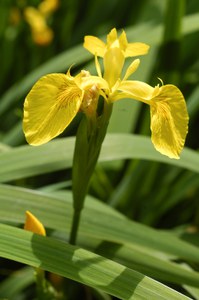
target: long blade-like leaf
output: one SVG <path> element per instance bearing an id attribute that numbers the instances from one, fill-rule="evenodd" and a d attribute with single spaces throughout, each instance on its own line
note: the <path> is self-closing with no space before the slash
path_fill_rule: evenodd
<path id="1" fill-rule="evenodd" d="M 71 138 L 57 139 L 45 145 L 37 147 L 27 146 L 22 146 L 0 153 L 0 182 L 6 182 L 17 179 L 64 169 L 72 166 L 72 161 L 75 139 L 70 137 Z M 139 159 L 156 161 L 169 164 L 187 169 L 192 171 L 199 172 L 199 154 L 191 149 L 184 149 L 180 160 L 172 160 L 160 154 L 154 149 L 150 140 L 148 137 L 139 136 L 128 134 L 108 134 L 104 142 L 99 160 L 100 162 L 127 159 Z"/>
<path id="2" fill-rule="evenodd" d="M 191 261 L 199 262 L 198 248 L 180 240 L 179 238 L 175 237 L 171 234 L 164 234 L 141 224 L 128 220 L 122 215 L 116 212 L 108 206 L 99 202 L 92 198 L 88 198 L 83 213 L 79 234 L 78 244 L 101 254 L 113 257 L 117 260 L 124 262 L 128 266 L 132 267 L 147 274 L 159 279 L 182 284 L 185 283 L 193 286 L 197 286 L 199 279 L 199 274 L 196 272 L 184 270 L 181 266 L 165 260 L 168 254 L 178 258 L 185 258 Z M 67 239 L 70 230 L 72 211 L 72 197 L 71 193 L 64 193 L 64 198 L 59 196 L 54 196 L 39 192 L 2 185 L 0 187 L 0 201 L 1 205 L 0 216 L 0 221 L 12 223 L 23 223 L 25 216 L 25 210 L 29 210 L 35 214 L 53 234 L 54 230 L 60 232 L 62 238 Z"/>
<path id="3" fill-rule="evenodd" d="M 1 242 L 0 249 L 0 256 L 9 259 L 13 260 L 46 270 L 60 275 L 90 286 L 96 288 L 102 289 L 104 291 L 121 299 L 127 299 L 142 300 L 146 299 L 161 300 L 174 300 L 191 299 L 131 269 L 127 268 L 122 265 L 98 255 L 80 248 L 76 247 L 54 239 L 32 234 L 23 230 L 6 225 L 0 224 L 0 238 Z"/>

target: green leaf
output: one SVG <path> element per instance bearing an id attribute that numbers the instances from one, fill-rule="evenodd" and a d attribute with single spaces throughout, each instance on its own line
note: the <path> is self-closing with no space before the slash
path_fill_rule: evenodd
<path id="1" fill-rule="evenodd" d="M 75 138 L 69 138 L 57 139 L 45 145 L 36 147 L 28 146 L 22 146 L 0 153 L 0 182 L 6 182 L 35 175 L 43 174 L 63 169 L 70 168 L 72 165 Z M 99 159 L 99 162 L 106 162 L 115 160 L 130 159 L 139 159 L 156 161 L 184 168 L 199 173 L 199 154 L 195 151 L 188 149 L 184 149 L 179 160 L 170 159 L 158 153 L 153 147 L 149 137 L 139 136 L 128 134 L 108 134 L 105 139 Z"/>
<path id="2" fill-rule="evenodd" d="M 197 272 L 184 270 L 182 267 L 172 262 L 168 261 L 168 254 L 174 258 L 184 258 L 191 261 L 199 262 L 199 255 L 198 248 L 182 241 L 170 233 L 163 233 L 138 223 L 129 220 L 108 206 L 92 198 L 87 197 L 78 235 L 78 244 L 100 254 L 114 258 L 124 264 L 160 280 L 196 286 L 198 285 L 199 275 Z M 0 201 L 1 205 L 0 216 L 0 222 L 17 223 L 24 223 L 25 215 L 25 211 L 29 210 L 39 218 L 51 234 L 55 234 L 56 237 L 66 240 L 68 237 L 71 225 L 72 207 L 72 194 L 69 192 L 61 194 L 53 195 L 5 185 L 0 185 Z"/>
<path id="3" fill-rule="evenodd" d="M 120 299 L 131 299 L 138 300 L 151 299 L 180 300 L 189 298 L 135 271 L 115 262 L 93 253 L 51 238 L 41 236 L 16 228 L 6 225 L 0 224 L 0 238 L 1 242 L 0 253 L 1 257 L 13 260 L 46 270 L 71 279 L 95 288 L 98 288 Z"/>
<path id="4" fill-rule="evenodd" d="M 183 285 L 184 289 L 188 291 L 190 295 L 191 295 L 195 298 L 193 299 L 199 300 L 199 288 L 197 287 L 193 287 L 185 285 Z M 183 267 L 186 269 L 191 270 L 191 267 L 186 264 L 183 264 Z"/>
<path id="5" fill-rule="evenodd" d="M 34 271 L 32 268 L 26 267 L 24 268 L 19 270 L 15 272 L 10 276 L 6 279 L 0 283 L 0 293 L 1 297 L 11 299 L 16 299 L 15 297 L 26 288 L 31 284 L 33 284 L 35 279 L 34 278 Z"/>

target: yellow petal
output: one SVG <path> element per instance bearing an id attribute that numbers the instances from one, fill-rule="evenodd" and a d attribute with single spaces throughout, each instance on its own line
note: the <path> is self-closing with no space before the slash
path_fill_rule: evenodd
<path id="1" fill-rule="evenodd" d="M 151 112 L 151 121 L 152 141 L 156 149 L 161 153 L 168 156 L 168 157 L 178 159 L 181 151 L 184 145 L 188 129 L 188 115 L 184 98 L 182 94 L 178 88 L 172 85 L 166 85 L 162 87 L 161 86 L 159 95 L 154 98 L 151 102 L 150 110 Z"/>
<path id="2" fill-rule="evenodd" d="M 113 46 L 113 44 L 117 43 L 118 47 L 119 46 L 119 42 L 117 36 L 117 31 L 114 27 L 107 36 L 107 46 L 108 48 Z"/>
<path id="3" fill-rule="evenodd" d="M 104 56 L 104 79 L 109 83 L 110 87 L 111 88 L 116 82 L 120 77 L 124 63 L 124 57 L 121 50 L 119 48 L 115 47 L 116 48 L 111 48 L 108 50 L 106 52 Z"/>
<path id="4" fill-rule="evenodd" d="M 91 76 L 87 77 L 83 77 L 81 80 L 81 85 L 80 85 L 82 89 L 87 90 L 93 87 L 94 86 L 95 86 L 99 89 L 105 89 L 105 90 L 109 89 L 109 87 L 107 81 L 100 77 L 96 76 Z"/>
<path id="5" fill-rule="evenodd" d="M 95 54 L 95 65 L 97 73 L 99 77 L 102 77 L 101 67 L 97 56 Z"/>
<path id="6" fill-rule="evenodd" d="M 24 11 L 24 15 L 25 19 L 31 27 L 33 29 L 38 31 L 42 29 L 45 29 L 47 25 L 46 26 L 46 21 L 44 17 L 39 10 L 33 7 L 28 7 L 30 6 L 26 7 Z"/>
<path id="7" fill-rule="evenodd" d="M 34 145 L 40 145 L 45 143 L 52 139 L 64 131 L 64 130 L 71 122 L 79 110 L 83 96 L 83 92 L 76 84 L 72 78 L 64 74 L 50 74 L 39 79 L 27 96 L 24 105 L 24 110 L 23 129 L 28 143 Z"/>
<path id="8" fill-rule="evenodd" d="M 124 51 L 124 53 L 127 47 L 128 47 L 128 43 L 125 31 L 123 31 L 119 38 L 119 41 L 120 49 Z"/>
<path id="9" fill-rule="evenodd" d="M 133 61 L 127 69 L 127 70 L 123 79 L 123 81 L 127 80 L 137 69 L 139 67 L 140 61 L 141 60 L 137 59 Z"/>
<path id="10" fill-rule="evenodd" d="M 115 95 L 114 100 L 117 100 L 123 98 L 133 98 L 133 99 L 141 101 L 147 104 L 150 104 L 150 102 L 149 102 L 153 96 L 155 89 L 149 85 L 143 82 L 139 81 L 132 81 L 128 80 L 126 81 L 122 81 L 118 88 L 118 90 L 122 92 Z"/>
<path id="11" fill-rule="evenodd" d="M 26 219 L 24 227 L 25 230 L 30 231 L 34 233 L 36 233 L 40 235 L 46 236 L 46 232 L 44 227 L 43 225 L 31 212 L 27 211 L 26 212 Z"/>
<path id="12" fill-rule="evenodd" d="M 128 43 L 127 48 L 126 46 L 125 54 L 124 52 L 125 57 L 131 57 L 136 56 L 143 55 L 147 54 L 150 47 L 146 44 L 142 43 Z"/>
<path id="13" fill-rule="evenodd" d="M 53 39 L 54 35 L 53 30 L 52 32 L 51 28 L 47 27 L 43 30 L 38 30 L 40 31 L 34 30 L 32 30 L 32 36 L 35 43 L 42 46 L 44 45 L 48 45 Z"/>
<path id="14" fill-rule="evenodd" d="M 104 42 L 98 38 L 94 36 L 85 36 L 84 40 L 84 44 L 83 45 L 85 49 L 86 49 L 94 55 L 96 55 L 102 57 L 104 56 L 106 50 L 106 46 Z"/>
<path id="15" fill-rule="evenodd" d="M 45 0 L 39 4 L 38 8 L 41 13 L 45 16 L 48 16 L 54 12 L 59 6 L 59 0 Z"/>

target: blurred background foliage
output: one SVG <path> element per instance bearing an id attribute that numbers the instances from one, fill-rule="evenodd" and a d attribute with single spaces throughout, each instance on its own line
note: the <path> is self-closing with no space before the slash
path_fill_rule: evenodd
<path id="1" fill-rule="evenodd" d="M 149 55 L 141 59 L 141 65 L 138 71 L 133 75 L 136 79 L 145 81 L 153 86 L 159 82 L 158 77 L 162 79 L 164 83 L 176 84 L 182 91 L 186 99 L 190 117 L 189 130 L 186 146 L 197 151 L 199 147 L 198 129 L 199 119 L 199 56 L 198 52 L 199 36 L 199 1 L 193 0 L 161 0 L 121 0 L 70 0 L 50 1 L 52 6 L 46 11 L 41 6 L 46 0 L 0 0 L 0 55 L 1 59 L 0 80 L 0 130 L 1 152 L 7 147 L 16 147 L 26 144 L 22 130 L 23 102 L 26 94 L 39 77 L 50 72 L 65 72 L 74 63 L 72 73 L 84 68 L 95 72 L 90 56 L 82 47 L 84 35 L 95 35 L 103 38 L 113 27 L 126 30 L 129 41 L 136 41 L 149 43 L 151 47 Z M 107 203 L 134 220 L 153 227 L 172 231 L 193 243 L 198 243 L 199 209 L 199 176 L 194 172 L 161 163 L 134 159 L 107 164 L 99 164 L 92 179 L 89 193 L 102 201 Z M 109 132 L 132 133 L 150 136 L 149 117 L 148 108 L 129 99 L 115 104 L 112 118 L 110 123 Z M 40 175 L 12 182 L 10 184 L 24 187 L 55 190 L 70 189 L 71 185 L 71 169 L 65 171 L 59 171 L 45 175 Z M 71 136 L 75 134 L 79 118 L 77 117 L 62 136 Z M 191 238 L 187 233 L 192 232 Z"/>

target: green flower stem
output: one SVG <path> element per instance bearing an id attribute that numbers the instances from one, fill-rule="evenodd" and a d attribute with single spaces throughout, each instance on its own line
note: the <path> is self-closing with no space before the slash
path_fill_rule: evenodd
<path id="1" fill-rule="evenodd" d="M 38 300 L 53 300 L 60 299 L 57 294 L 55 290 L 46 279 L 45 276 L 45 272 L 43 269 L 39 268 L 35 268 L 35 274 L 37 289 L 37 294 Z"/>
<path id="2" fill-rule="evenodd" d="M 39 300 L 43 298 L 41 297 L 44 297 L 46 287 L 45 289 L 45 287 L 46 283 L 45 280 L 45 274 L 44 270 L 43 270 L 39 268 L 35 268 L 35 276 L 37 288 L 37 295 Z"/>
<path id="3" fill-rule="evenodd" d="M 90 180 L 95 168 L 99 155 L 101 148 L 102 143 L 106 134 L 107 128 L 111 114 L 112 110 L 112 104 L 104 103 L 103 113 L 95 119 L 92 119 L 87 116 L 83 116 L 78 129 L 77 133 L 75 149 L 74 153 L 73 166 L 72 183 L 73 181 L 73 208 L 74 208 L 72 224 L 69 241 L 72 245 L 76 243 L 77 234 L 82 210 L 84 205 L 84 201 L 87 193 Z"/>
<path id="4" fill-rule="evenodd" d="M 70 235 L 69 243 L 73 245 L 77 244 L 76 243 L 77 234 L 79 226 L 81 214 L 82 209 L 78 210 L 74 208 L 73 215 L 71 230 Z"/>

